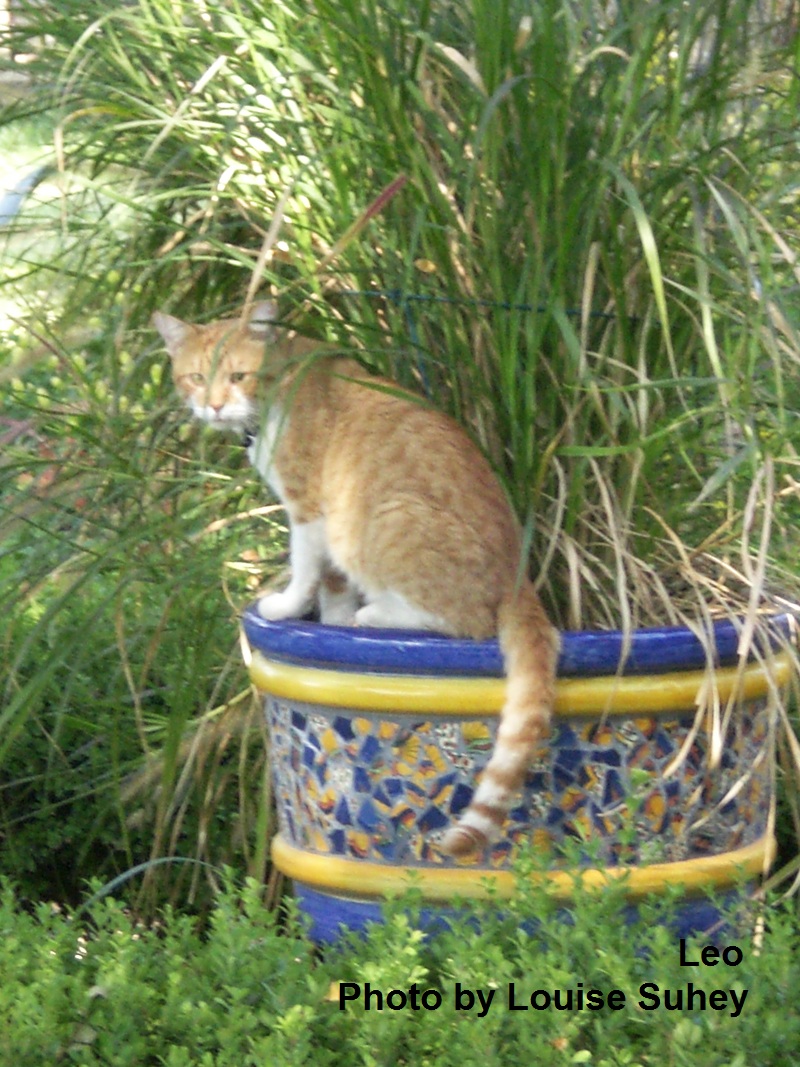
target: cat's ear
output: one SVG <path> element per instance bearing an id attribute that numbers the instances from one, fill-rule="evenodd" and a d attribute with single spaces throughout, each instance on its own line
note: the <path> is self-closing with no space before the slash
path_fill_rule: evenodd
<path id="1" fill-rule="evenodd" d="M 274 338 L 276 329 L 275 324 L 279 318 L 278 306 L 275 301 L 262 301 L 256 303 L 251 307 L 247 324 L 249 332 L 259 339 L 270 341 Z"/>
<path id="2" fill-rule="evenodd" d="M 160 334 L 170 356 L 174 356 L 186 340 L 192 329 L 190 325 L 168 314 L 156 311 L 152 318 L 152 324 Z"/>

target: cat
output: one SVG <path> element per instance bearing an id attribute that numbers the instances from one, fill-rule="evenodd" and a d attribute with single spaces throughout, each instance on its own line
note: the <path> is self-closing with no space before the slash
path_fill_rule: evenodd
<path id="1" fill-rule="evenodd" d="M 252 463 L 286 508 L 290 523 L 291 578 L 286 589 L 261 597 L 257 611 L 270 621 L 304 615 L 318 599 L 322 621 L 362 626 L 428 630 L 477 640 L 499 637 L 507 675 L 506 693 L 494 749 L 469 806 L 441 840 L 441 851 L 457 857 L 483 851 L 497 838 L 530 762 L 549 731 L 559 640 L 525 571 L 521 531 L 503 489 L 482 452 L 458 423 L 387 381 L 368 374 L 356 361 L 321 353 L 321 343 L 279 326 L 274 302 L 254 304 L 247 315 L 196 326 L 159 311 L 152 319 L 170 354 L 175 385 L 195 416 L 212 427 L 244 434 Z"/>

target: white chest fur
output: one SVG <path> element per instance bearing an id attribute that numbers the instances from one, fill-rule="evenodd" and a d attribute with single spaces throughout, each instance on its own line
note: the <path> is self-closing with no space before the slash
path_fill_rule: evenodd
<path id="1" fill-rule="evenodd" d="M 283 486 L 274 462 L 277 445 L 285 423 L 285 414 L 278 405 L 273 405 L 269 410 L 253 441 L 248 448 L 248 454 L 250 461 L 261 477 L 281 500 L 285 502 Z"/>

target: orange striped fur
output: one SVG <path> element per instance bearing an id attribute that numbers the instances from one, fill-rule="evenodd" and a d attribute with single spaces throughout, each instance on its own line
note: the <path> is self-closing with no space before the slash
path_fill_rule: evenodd
<path id="1" fill-rule="evenodd" d="M 283 503 L 290 519 L 292 577 L 285 591 L 261 597 L 258 610 L 270 620 L 301 615 L 318 602 L 323 622 L 433 630 L 476 640 L 499 636 L 507 673 L 507 691 L 494 750 L 468 808 L 442 838 L 442 851 L 456 856 L 481 851 L 497 837 L 532 758 L 548 734 L 559 640 L 527 576 L 521 576 L 522 535 L 506 496 L 483 454 L 455 421 L 384 381 L 371 377 L 356 362 L 324 355 L 301 362 L 321 344 L 274 325 L 275 307 L 267 303 L 254 306 L 247 321 L 228 319 L 197 327 L 159 312 L 153 319 L 170 353 L 175 383 L 197 417 L 216 428 L 253 432 L 249 458 Z"/>

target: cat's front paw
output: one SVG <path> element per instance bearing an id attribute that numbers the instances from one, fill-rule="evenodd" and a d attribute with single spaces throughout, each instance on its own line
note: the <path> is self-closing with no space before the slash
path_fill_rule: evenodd
<path id="1" fill-rule="evenodd" d="M 307 609 L 307 605 L 286 591 L 281 593 L 271 593 L 260 598 L 257 604 L 257 610 L 261 617 L 270 621 L 277 621 L 292 618 L 297 618 L 303 615 Z"/>

